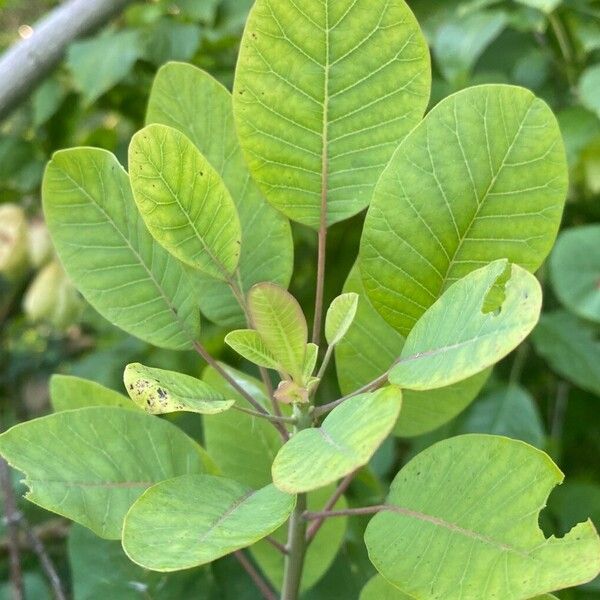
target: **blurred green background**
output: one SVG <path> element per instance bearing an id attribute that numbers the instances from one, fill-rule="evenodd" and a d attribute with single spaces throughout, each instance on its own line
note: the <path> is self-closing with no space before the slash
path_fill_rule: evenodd
<path id="1" fill-rule="evenodd" d="M 56 149 L 79 145 L 98 146 L 114 152 L 125 165 L 129 138 L 142 126 L 149 89 L 156 69 L 168 60 L 190 61 L 231 86 L 240 36 L 251 0 L 161 0 L 133 3 L 119 17 L 91 37 L 72 43 L 61 66 L 0 126 L 0 428 L 48 413 L 48 377 L 55 372 L 75 374 L 120 390 L 123 365 L 133 361 L 198 374 L 202 366 L 195 355 L 171 353 L 151 347 L 112 327 L 79 298 L 55 260 L 40 211 L 40 184 L 45 163 Z M 469 85 L 496 82 L 526 86 L 548 102 L 558 116 L 566 144 L 571 180 L 560 248 L 563 271 L 578 273 L 600 284 L 600 2 L 592 0 L 409 0 L 431 46 L 434 78 L 432 106 L 442 98 Z M 545 266 L 539 274 L 545 293 L 544 316 L 533 337 L 499 365 L 477 401 L 459 417 L 431 434 L 410 440 L 389 440 L 353 485 L 349 497 L 360 505 L 383 493 L 391 475 L 413 454 L 440 438 L 468 431 L 499 433 L 528 441 L 548 452 L 566 475 L 567 483 L 554 491 L 540 522 L 546 532 L 561 535 L 590 514 L 600 529 L 600 327 L 598 314 L 584 314 L 564 290 L 565 280 Z M 19 506 L 38 532 L 76 600 L 254 599 L 259 597 L 235 562 L 225 559 L 206 569 L 169 576 L 148 573 L 130 564 L 116 545 L 73 527 L 20 499 Z M 362 521 L 357 521 L 348 531 L 342 552 L 320 583 L 305 595 L 306 600 L 353 599 L 373 572 L 361 543 Z M 328 245 L 329 267 L 326 293 L 330 301 L 339 292 L 356 256 L 363 215 L 332 227 Z M 51 0 L 0 0 L 0 51 L 28 33 L 26 29 L 58 3 Z M 303 227 L 295 226 L 296 268 L 291 288 L 310 316 L 315 281 L 316 235 Z M 23 561 L 28 599 L 52 598 L 36 556 L 24 540 Z M 207 324 L 203 333 L 209 350 L 236 365 L 241 361 L 223 346 L 223 330 Z M 5 525 L 0 524 L 0 600 L 10 598 Z M 600 579 L 578 589 L 557 594 L 563 599 L 600 600 Z M 17 473 L 13 476 L 18 495 L 24 492 Z M 334 378 L 325 382 L 332 395 L 337 392 Z M 193 420 L 183 425 L 195 436 L 197 427 Z"/>

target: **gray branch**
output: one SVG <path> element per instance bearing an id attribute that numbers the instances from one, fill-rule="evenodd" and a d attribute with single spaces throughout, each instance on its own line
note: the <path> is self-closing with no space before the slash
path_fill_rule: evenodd
<path id="1" fill-rule="evenodd" d="M 31 37 L 18 42 L 7 51 L 0 59 L 0 122 L 5 118 L 26 99 L 45 78 L 61 61 L 69 44 L 74 40 L 100 27 L 121 11 L 134 0 L 67 0 L 34 25 Z"/>

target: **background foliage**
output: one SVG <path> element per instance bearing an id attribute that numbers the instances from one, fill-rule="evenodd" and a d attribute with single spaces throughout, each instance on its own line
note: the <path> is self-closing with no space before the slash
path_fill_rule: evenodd
<path id="1" fill-rule="evenodd" d="M 561 535 L 589 514 L 600 527 L 600 410 L 600 301 L 598 295 L 600 268 L 600 212 L 600 5 L 592 0 L 444 0 L 409 0 L 432 48 L 434 84 L 431 105 L 467 86 L 480 83 L 513 83 L 527 87 L 549 103 L 558 116 L 567 149 L 571 187 L 558 245 L 538 274 L 544 288 L 544 315 L 532 338 L 498 366 L 475 402 L 457 417 L 424 436 L 389 440 L 351 486 L 349 501 L 358 505 L 382 499 L 391 475 L 411 457 L 439 439 L 465 432 L 496 433 L 524 440 L 547 451 L 566 474 L 568 482 L 553 492 L 541 522 L 546 532 Z M 81 144 L 109 149 L 126 165 L 128 141 L 143 124 L 150 84 L 158 67 L 168 60 L 188 61 L 208 71 L 230 88 L 240 35 L 251 0 L 158 1 L 133 4 L 119 19 L 91 38 L 73 43 L 63 64 L 0 129 L 0 380 L 1 428 L 48 412 L 48 377 L 55 371 L 85 377 L 120 391 L 123 364 L 133 362 L 200 375 L 202 367 L 192 353 L 174 353 L 156 349 L 113 328 L 78 297 L 53 259 L 40 217 L 40 186 L 43 167 L 55 150 Z M 166 576 L 146 572 L 127 561 L 118 543 L 98 539 L 78 525 L 68 531 L 63 522 L 24 501 L 21 508 L 40 533 L 77 599 L 259 598 L 237 564 L 228 558 L 210 568 Z M 305 594 L 306 599 L 353 598 L 373 573 L 360 542 L 365 523 L 358 521 L 347 528 L 342 551 L 318 583 Z M 329 239 L 328 301 L 339 293 L 355 260 L 363 214 L 331 228 Z M 296 266 L 291 290 L 310 317 L 315 276 L 316 238 L 309 229 L 294 224 Z M 22 25 L 33 22 L 55 3 L 47 1 L 0 0 L 0 46 L 10 45 Z M 24 552 L 28 597 L 42 600 L 50 596 L 34 553 Z M 223 343 L 224 331 L 206 323 L 202 337 L 212 352 L 241 367 L 240 358 Z M 600 598 L 600 581 L 557 595 L 562 598 L 589 600 Z M 7 581 L 6 541 L 0 524 L 0 579 Z M 196 438 L 203 435 L 193 417 L 178 417 L 180 425 Z M 269 552 L 257 546 L 254 556 L 268 573 Z M 208 446 L 225 433 L 205 431 Z M 318 566 L 331 564 L 332 556 L 310 558 Z M 9 598 L 7 583 L 0 585 L 0 598 Z M 226 416 L 215 427 L 234 428 Z M 342 536 L 338 521 L 328 536 Z M 322 382 L 335 393 L 335 378 Z"/>

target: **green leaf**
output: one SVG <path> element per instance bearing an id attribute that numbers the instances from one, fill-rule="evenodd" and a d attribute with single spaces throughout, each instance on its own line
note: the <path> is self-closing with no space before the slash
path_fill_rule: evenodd
<path id="1" fill-rule="evenodd" d="M 123 547 L 128 556 L 136 563 L 148 569 L 159 571 L 176 571 L 211 562 L 234 551 L 247 546 L 265 537 L 285 522 L 294 508 L 296 497 L 282 493 L 271 484 L 255 492 L 237 481 L 205 475 L 187 475 L 159 483 L 148 490 L 134 504 L 128 513 L 123 528 Z"/>
<path id="2" fill-rule="evenodd" d="M 58 254 L 69 276 L 91 305 L 109 321 L 127 332 L 155 345 L 171 349 L 189 349 L 199 336 L 200 322 L 191 284 L 181 264 L 175 260 L 155 242 L 145 227 L 134 204 L 127 175 L 114 156 L 102 149 L 80 148 L 57 152 L 47 166 L 42 189 L 43 206 L 47 224 Z"/>
<path id="3" fill-rule="evenodd" d="M 343 543 L 348 519 L 343 516 L 325 520 L 308 548 L 304 561 L 300 590 L 304 591 L 314 586 L 329 569 Z M 249 548 L 253 557 L 262 571 L 273 584 L 276 589 L 281 589 L 284 576 L 284 557 L 269 541 L 263 540 Z M 330 485 L 308 494 L 307 503 L 307 511 L 321 511 L 335 491 L 336 485 Z M 283 525 L 271 535 L 280 542 L 285 545 L 287 541 L 287 527 Z M 348 506 L 346 500 L 342 496 L 333 507 L 336 510 L 344 510 Z"/>
<path id="4" fill-rule="evenodd" d="M 201 447 L 172 424 L 137 411 L 105 407 L 93 407 L 62 412 L 17 425 L 0 436 L 0 452 L 13 467 L 25 473 L 29 491 L 26 497 L 32 502 L 88 527 L 100 536 L 109 539 L 119 539 L 124 516 L 134 501 L 149 487 L 160 481 L 181 475 L 212 470 L 211 462 Z"/>
<path id="5" fill-rule="evenodd" d="M 281 438 L 276 429 L 264 419 L 256 418 L 238 411 L 230 411 L 204 419 L 204 437 L 207 450 L 219 468 L 219 472 L 224 476 L 241 482 L 255 489 L 263 487 L 271 482 L 271 465 L 281 445 Z M 252 377 L 229 367 L 225 367 L 228 373 L 259 402 L 267 409 L 268 401 L 263 385 Z M 244 400 L 213 368 L 207 368 L 203 374 L 203 380 L 226 397 L 234 398 L 243 404 Z"/>
<path id="6" fill-rule="evenodd" d="M 360 248 L 359 263 L 367 294 L 376 310 L 400 333 L 407 335 L 421 316 L 451 284 L 477 268 L 497 259 L 504 258 L 532 272 L 539 267 L 550 250 L 557 234 L 567 189 L 567 170 L 564 150 L 556 120 L 548 106 L 525 89 L 502 85 L 485 85 L 464 90 L 441 101 L 400 145 L 377 185 L 366 220 Z"/>
<path id="7" fill-rule="evenodd" d="M 236 205 L 242 229 L 242 245 L 238 268 L 242 290 L 245 295 L 254 284 L 269 281 L 285 287 L 289 284 L 293 266 L 293 245 L 289 221 L 265 201 L 250 175 L 244 162 L 234 126 L 231 93 L 210 75 L 191 65 L 171 63 L 159 69 L 153 85 L 148 108 L 147 123 L 161 123 L 179 129 L 193 142 L 221 176 Z M 246 325 L 243 311 L 228 285 L 198 273 L 194 278 L 200 292 L 198 300 L 202 311 L 210 320 L 229 327 L 242 327 Z"/>
<path id="8" fill-rule="evenodd" d="M 367 206 L 375 183 L 398 143 L 420 120 L 428 102 L 431 79 L 428 48 L 414 16 L 403 1 L 391 3 L 384 0 L 350 0 L 302 3 L 291 0 L 278 1 L 258 0 L 251 11 L 242 41 L 234 88 L 234 112 L 242 146 L 251 172 L 271 203 L 289 217 L 315 228 L 319 228 L 322 200 L 326 200 L 327 222 L 331 224 L 352 216 Z"/>
<path id="9" fill-rule="evenodd" d="M 127 397 L 94 381 L 72 376 L 56 374 L 50 378 L 50 398 L 52 406 L 55 412 L 94 406 L 107 406 L 125 408 L 134 408 Z"/>
<path id="10" fill-rule="evenodd" d="M 144 128 L 133 136 L 129 149 L 129 161 L 134 198 L 148 228 L 157 241 L 181 261 L 215 278 L 226 281 L 231 279 L 239 261 L 241 238 L 241 229 L 235 206 L 226 187 L 216 171 L 186 136 L 177 130 L 164 125 L 154 124 Z"/>
<path id="11" fill-rule="evenodd" d="M 378 377 L 390 368 L 402 351 L 404 340 L 375 310 L 365 295 L 359 273 L 355 266 L 351 272 L 344 288 L 345 291 L 353 291 L 359 294 L 360 300 L 356 317 L 346 336 L 336 347 L 336 364 L 339 384 L 343 394 L 349 394 Z M 425 392 L 410 390 L 403 390 L 402 410 L 394 431 L 397 436 L 410 437 L 423 434 L 437 428 L 453 418 L 472 402 L 489 376 L 490 371 L 487 370 L 470 378 L 447 387 Z"/>
<path id="12" fill-rule="evenodd" d="M 579 319 L 575 316 L 563 311 L 557 311 L 544 314 L 532 335 L 532 340 L 537 353 L 547 360 L 553 370 L 576 385 L 599 396 L 600 392 L 600 344 L 598 328 Z"/>
<path id="13" fill-rule="evenodd" d="M 303 382 L 308 383 L 312 376 L 315 368 L 318 357 L 319 348 L 316 344 L 312 343 L 308 343 L 306 349 L 305 361 L 303 371 Z"/>
<path id="14" fill-rule="evenodd" d="M 69 46 L 67 54 L 67 64 L 73 76 L 76 86 L 82 94 L 86 105 L 90 105 L 129 74 L 135 63 L 144 54 L 144 47 L 139 31 L 133 30 L 126 30 L 118 32 L 112 32 L 87 40 L 77 41 Z"/>
<path id="15" fill-rule="evenodd" d="M 537 406 L 532 396 L 523 388 L 517 385 L 506 385 L 486 394 L 471 407 L 460 427 L 460 431 L 466 433 L 485 433 L 501 435 L 524 441 L 538 448 L 543 448 L 545 441 L 545 433 L 543 423 Z"/>
<path id="16" fill-rule="evenodd" d="M 400 412 L 402 394 L 399 388 L 392 385 L 372 393 L 361 394 L 349 399 L 331 411 L 319 427 L 302 430 L 293 436 L 279 451 L 273 463 L 272 470 L 273 482 L 280 489 L 289 493 L 300 493 L 320 488 L 341 478 L 367 463 L 390 432 Z"/>
<path id="17" fill-rule="evenodd" d="M 540 285 L 535 277 L 520 267 L 511 265 L 510 278 L 505 285 L 505 298 L 499 312 L 482 312 L 486 298 L 496 282 L 506 270 L 507 260 L 499 260 L 471 273 L 451 286 L 435 304 L 424 314 L 408 336 L 399 360 L 391 369 L 389 379 L 393 383 L 407 388 L 421 390 L 440 388 L 457 382 L 482 371 L 508 354 L 525 339 L 537 323 L 540 314 L 542 297 Z"/>
<path id="18" fill-rule="evenodd" d="M 226 411 L 232 407 L 235 401 L 226 399 L 224 396 L 204 382 L 188 375 L 172 371 L 148 367 L 138 363 L 131 363 L 126 366 L 124 373 L 124 383 L 130 397 L 136 405 L 153 415 L 164 414 L 181 411 L 212 415 Z"/>
<path id="19" fill-rule="evenodd" d="M 357 312 L 359 300 L 358 294 L 354 293 L 345 293 L 334 299 L 327 312 L 325 326 L 325 337 L 330 346 L 336 346 L 347 333 L 352 324 Z"/>
<path id="20" fill-rule="evenodd" d="M 600 225 L 589 225 L 571 229 L 561 233 L 550 260 L 550 271 L 554 289 L 559 299 L 568 309 L 584 319 L 600 322 Z"/>
<path id="21" fill-rule="evenodd" d="M 145 58 L 159 67 L 169 60 L 190 60 L 196 52 L 201 40 L 201 30 L 197 25 L 188 23 L 180 23 L 170 18 L 164 18 L 153 24 L 147 33 Z"/>
<path id="22" fill-rule="evenodd" d="M 166 576 L 145 570 L 131 562 L 125 554 L 120 542 L 101 539 L 85 528 L 75 525 L 70 528 L 68 543 L 69 564 L 73 582 L 73 597 L 79 600 L 96 600 L 111 598 L 121 600 L 139 600 L 144 597 L 165 600 L 180 600 L 184 598 L 194 598 L 194 600 L 211 600 L 210 572 L 205 568 Z"/>
<path id="23" fill-rule="evenodd" d="M 388 509 L 378 513 L 369 523 L 365 537 L 370 559 L 382 575 L 393 585 L 415 598 L 452 600 L 464 597 L 516 600 L 583 583 L 593 578 L 600 569 L 600 541 L 591 521 L 580 524 L 561 539 L 545 538 L 538 525 L 538 517 L 552 488 L 562 481 L 563 475 L 547 455 L 521 442 L 495 436 L 467 435 L 445 440 L 425 450 L 404 467 L 393 481 L 387 501 Z"/>
<path id="24" fill-rule="evenodd" d="M 308 334 L 306 321 L 301 308 L 296 299 L 284 289 L 273 284 L 264 283 L 255 285 L 248 294 L 248 307 L 253 327 L 257 330 L 265 346 L 276 359 L 281 368 L 295 379 L 300 380 L 303 372 Z"/>
<path id="25" fill-rule="evenodd" d="M 381 575 L 377 575 L 370 579 L 361 592 L 359 600 L 413 600 L 413 597 L 406 594 L 390 584 Z"/>
<path id="26" fill-rule="evenodd" d="M 530 7 L 535 8 L 547 14 L 552 13 L 562 2 L 562 0 L 516 0 L 520 3 Z"/>
<path id="27" fill-rule="evenodd" d="M 267 348 L 261 337 L 257 331 L 245 329 L 233 331 L 226 335 L 225 342 L 240 355 L 257 365 L 276 370 L 280 370 L 280 367 L 276 359 Z"/>

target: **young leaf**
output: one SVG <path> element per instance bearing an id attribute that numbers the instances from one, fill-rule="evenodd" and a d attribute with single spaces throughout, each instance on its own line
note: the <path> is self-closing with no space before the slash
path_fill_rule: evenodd
<path id="1" fill-rule="evenodd" d="M 229 400 L 204 382 L 188 375 L 172 371 L 148 367 L 138 363 L 131 363 L 126 366 L 124 373 L 124 383 L 130 397 L 136 405 L 151 414 L 165 414 L 181 411 L 212 415 L 226 411 L 233 406 L 235 400 Z"/>
<path id="2" fill-rule="evenodd" d="M 242 290 L 245 295 L 254 284 L 267 281 L 288 287 L 293 267 L 293 244 L 289 221 L 266 201 L 251 178 L 244 161 L 234 125 L 231 94 L 224 86 L 207 73 L 189 64 L 169 63 L 159 70 L 154 81 L 148 107 L 146 123 L 161 123 L 178 129 L 192 141 L 221 176 L 236 205 L 242 229 L 242 245 L 238 268 Z M 245 327 L 245 319 L 242 309 L 227 284 L 197 272 L 194 279 L 201 293 L 198 300 L 201 309 L 208 319 L 228 327 Z"/>
<path id="3" fill-rule="evenodd" d="M 471 376 L 492 365 L 512 351 L 530 332 L 537 322 L 541 308 L 541 288 L 536 278 L 520 267 L 512 264 L 510 278 L 505 285 L 505 298 L 498 315 L 494 312 L 483 313 L 482 309 L 487 296 L 496 282 L 506 270 L 507 260 L 499 260 L 471 273 L 451 286 L 435 304 L 424 314 L 408 336 L 399 360 L 391 369 L 389 379 L 394 384 L 417 390 L 434 389 L 449 385 Z"/>
<path id="4" fill-rule="evenodd" d="M 234 88 L 234 112 L 242 147 L 251 172 L 271 203 L 289 217 L 315 228 L 319 227 L 322 201 L 326 200 L 327 222 L 331 224 L 356 214 L 368 204 L 374 184 L 398 143 L 420 120 L 428 102 L 431 80 L 428 48 L 414 16 L 403 1 L 369 0 L 314 1 L 307 2 L 258 0 L 251 11 L 242 40 Z"/>
<path id="5" fill-rule="evenodd" d="M 542 315 L 539 323 L 532 335 L 532 340 L 537 353 L 546 359 L 554 371 L 578 386 L 600 396 L 600 345 L 597 328 L 564 311 L 556 311 Z"/>
<path id="6" fill-rule="evenodd" d="M 295 497 L 283 493 L 271 485 L 255 491 L 233 480 L 205 475 L 188 475 L 165 481 L 152 487 L 133 504 L 126 517 L 123 529 L 123 548 L 132 561 L 148 569 L 165 572 L 185 569 L 211 562 L 234 551 L 247 546 L 265 537 L 285 522 L 295 505 Z"/>
<path id="7" fill-rule="evenodd" d="M 368 581 L 366 585 L 363 588 L 360 595 L 359 600 L 414 600 L 412 597 L 404 593 L 389 583 L 380 575 L 376 575 Z"/>
<path id="8" fill-rule="evenodd" d="M 468 597 L 516 600 L 583 583 L 595 577 L 600 569 L 600 541 L 591 521 L 579 524 L 562 539 L 545 538 L 538 524 L 539 513 L 552 489 L 563 480 L 563 475 L 547 455 L 521 442 L 495 436 L 467 435 L 445 440 L 425 450 L 405 466 L 393 481 L 387 501 L 388 509 L 378 513 L 368 525 L 364 536 L 370 559 L 385 579 L 405 593 L 418 598 L 443 598 L 449 600 Z"/>
<path id="9" fill-rule="evenodd" d="M 600 323 L 600 225 L 589 225 L 568 230 L 561 234 L 551 256 L 550 265 L 551 276 L 554 289 L 561 302 L 571 311 L 583 318 Z"/>
<path id="10" fill-rule="evenodd" d="M 367 294 L 376 310 L 400 333 L 406 336 L 422 315 L 452 283 L 493 260 L 504 258 L 532 272 L 540 266 L 550 250 L 557 234 L 567 189 L 567 171 L 565 154 L 557 121 L 548 106 L 525 89 L 502 85 L 485 85 L 464 90 L 441 101 L 399 146 L 377 185 L 365 223 L 359 255 L 360 268 Z"/>
<path id="11" fill-rule="evenodd" d="M 160 481 L 185 474 L 212 471 L 212 463 L 201 447 L 172 424 L 137 411 L 105 407 L 92 407 L 54 414 L 17 425 L 0 436 L 0 453 L 15 468 L 25 473 L 28 490 L 27 498 L 32 502 L 88 527 L 101 537 L 112 539 L 120 539 L 123 519 L 130 506 L 147 488 Z"/>
<path id="12" fill-rule="evenodd" d="M 225 342 L 239 354 L 248 360 L 260 366 L 275 370 L 280 370 L 281 368 L 276 359 L 267 348 L 258 332 L 254 330 L 245 329 L 233 331 L 226 335 Z"/>
<path id="13" fill-rule="evenodd" d="M 308 335 L 306 321 L 301 308 L 295 298 L 284 289 L 273 284 L 264 283 L 253 286 L 248 295 L 248 306 L 252 324 L 259 334 L 263 341 L 265 346 L 276 359 L 282 370 L 289 374 L 295 379 L 300 380 L 303 372 Z"/>
<path id="14" fill-rule="evenodd" d="M 303 371 L 303 381 L 305 384 L 310 381 L 311 377 L 313 374 L 316 364 L 318 356 L 319 348 L 316 344 L 312 343 L 308 343 L 306 349 L 305 361 Z"/>
<path id="15" fill-rule="evenodd" d="M 339 384 L 343 394 L 349 394 L 378 377 L 389 369 L 400 354 L 404 345 L 404 338 L 398 333 L 378 314 L 365 295 L 357 267 L 352 269 L 343 291 L 352 291 L 358 293 L 360 297 L 357 314 L 347 334 L 336 347 L 336 365 Z M 403 437 L 412 437 L 432 431 L 455 417 L 473 401 L 483 386 L 491 371 L 487 370 L 465 380 L 443 388 L 423 392 L 412 390 L 403 390 L 402 410 L 398 421 L 394 429 L 394 434 Z"/>
<path id="16" fill-rule="evenodd" d="M 389 386 L 376 392 L 358 395 L 346 401 L 332 411 L 325 419 L 320 427 L 302 430 L 293 436 L 281 449 L 274 460 L 272 468 L 273 483 L 280 489 L 289 493 L 300 493 L 319 488 L 337 480 L 367 463 L 394 425 L 400 411 L 402 395 L 400 389 L 394 386 Z"/>
<path id="17" fill-rule="evenodd" d="M 52 406 L 55 412 L 95 406 L 108 406 L 124 408 L 134 408 L 127 397 L 94 381 L 72 376 L 56 374 L 50 378 L 50 398 Z"/>
<path id="18" fill-rule="evenodd" d="M 77 148 L 57 152 L 47 166 L 42 188 L 42 194 L 45 218 L 58 254 L 69 276 L 91 305 L 109 321 L 127 332 L 155 345 L 176 350 L 189 349 L 199 336 L 200 322 L 192 286 L 182 266 L 155 242 L 145 227 L 134 203 L 127 174 L 112 154 L 99 149 Z"/>
<path id="19" fill-rule="evenodd" d="M 154 124 L 144 128 L 133 137 L 129 149 L 129 166 L 134 197 L 141 214 L 150 232 L 158 242 L 181 261 L 215 278 L 226 281 L 231 278 L 238 264 L 241 241 L 241 228 L 235 206 L 221 178 L 207 160 L 184 134 L 168 126 Z"/>
<path id="20" fill-rule="evenodd" d="M 359 298 L 358 294 L 354 293 L 345 293 L 334 299 L 327 312 L 325 326 L 325 334 L 327 342 L 331 346 L 337 345 L 346 334 L 351 326 L 356 314 L 358 308 Z"/>

